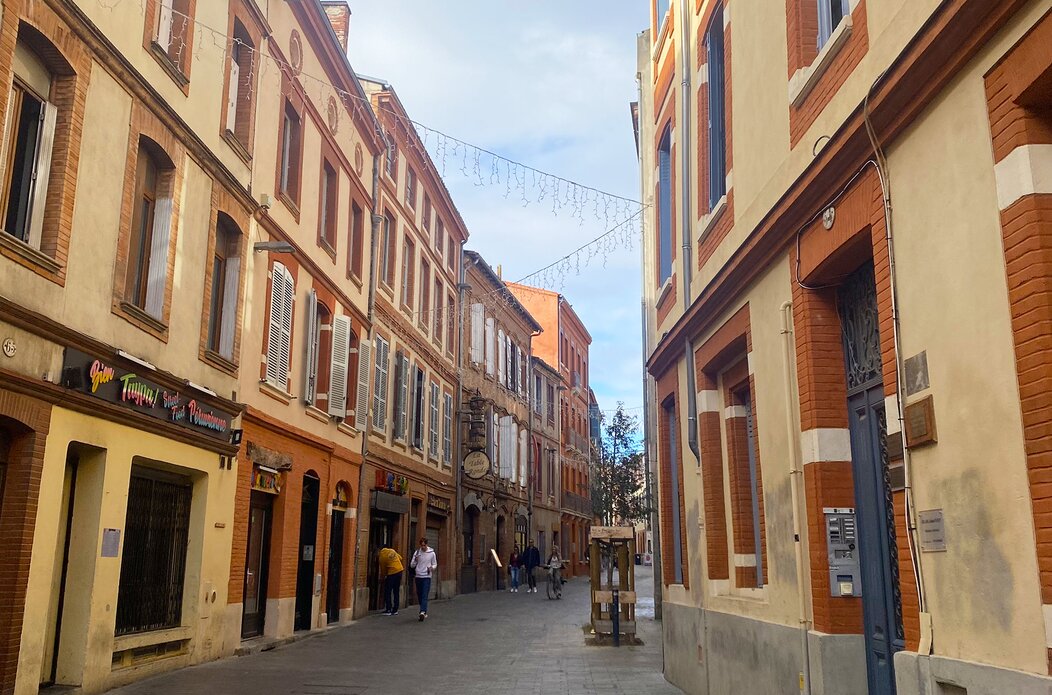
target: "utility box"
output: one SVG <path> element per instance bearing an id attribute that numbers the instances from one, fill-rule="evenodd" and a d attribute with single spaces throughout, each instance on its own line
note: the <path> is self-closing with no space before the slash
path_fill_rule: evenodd
<path id="1" fill-rule="evenodd" d="M 829 571 L 830 592 L 832 596 L 841 597 L 861 596 L 862 592 L 856 520 L 854 508 L 824 508 Z"/>

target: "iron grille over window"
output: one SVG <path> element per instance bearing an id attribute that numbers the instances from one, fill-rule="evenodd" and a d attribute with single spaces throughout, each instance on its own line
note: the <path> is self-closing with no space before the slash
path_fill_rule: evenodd
<path id="1" fill-rule="evenodd" d="M 838 289 L 837 302 L 842 328 L 848 391 L 858 388 L 870 381 L 881 377 L 881 353 L 874 270 L 872 263 L 868 263 L 851 274 Z"/>
<path id="2" fill-rule="evenodd" d="M 180 626 L 188 537 L 189 517 L 192 493 L 189 483 L 136 467 L 131 474 L 116 616 L 116 636 Z"/>

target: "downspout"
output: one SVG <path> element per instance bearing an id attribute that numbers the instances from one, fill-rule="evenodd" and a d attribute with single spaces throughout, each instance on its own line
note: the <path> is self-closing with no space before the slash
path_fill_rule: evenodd
<path id="1" fill-rule="evenodd" d="M 374 319 L 375 291 L 378 273 L 376 267 L 377 239 L 381 222 L 383 218 L 381 212 L 379 182 L 381 162 L 381 156 L 376 155 L 373 161 L 372 191 L 373 201 L 373 208 L 371 216 L 370 275 L 367 310 L 367 318 L 369 329 L 366 339 L 373 346 L 372 323 Z M 356 530 L 354 564 L 355 573 L 359 572 L 362 544 L 361 511 L 365 502 L 364 492 L 366 477 L 366 462 L 369 449 L 369 437 L 372 426 L 372 419 L 368 414 L 368 405 L 367 405 L 364 430 L 361 434 L 362 438 L 361 459 L 359 470 L 358 493 L 358 504 L 356 514 Z M 378 133 L 384 144 L 385 155 L 390 145 L 382 130 Z M 369 366 L 374 370 L 376 355 L 373 353 L 373 359 Z M 368 383 L 373 383 L 372 374 L 368 374 Z M 354 584 L 357 591 L 357 575 Z M 371 398 L 367 398 L 367 403 L 371 403 Z M 365 577 L 369 576 L 366 570 Z M 368 589 L 367 582 L 364 588 Z"/>
<path id="2" fill-rule="evenodd" d="M 535 468 L 540 461 L 534 459 L 534 399 L 539 396 L 535 393 L 531 399 L 530 390 L 535 382 L 533 372 L 533 339 L 542 333 L 543 329 L 531 333 L 529 347 L 529 368 L 527 372 L 527 382 L 526 386 L 528 414 L 528 439 L 529 443 L 527 461 L 528 467 L 527 471 L 528 511 L 527 541 L 532 538 L 534 533 L 532 524 L 534 492 L 531 485 L 542 483 L 543 475 L 537 481 L 533 480 L 533 475 Z M 538 491 L 544 492 L 538 487 Z"/>
<path id="3" fill-rule="evenodd" d="M 463 420 L 463 367 L 464 299 L 466 295 L 466 270 L 464 266 L 464 253 L 465 239 L 460 242 L 457 264 L 458 290 L 457 340 L 456 351 L 456 369 L 457 379 L 454 412 L 455 416 L 455 431 L 453 435 L 453 450 L 456 469 L 455 485 L 456 489 L 456 529 L 463 530 L 463 517 L 462 456 L 462 441 L 464 425 Z M 460 577 L 457 576 L 458 593 L 460 593 Z M 457 547 L 462 549 L 462 543 L 457 543 Z M 463 566 L 463 557 L 459 566 Z"/>
<path id="4" fill-rule="evenodd" d="M 660 527 L 657 507 L 653 504 L 652 467 L 656 462 L 656 458 L 653 454 L 653 441 L 656 431 L 651 419 L 652 415 L 650 405 L 650 378 L 647 371 L 646 364 L 650 351 L 647 289 L 647 261 L 646 244 L 640 244 L 641 264 L 641 287 L 643 288 L 641 305 L 642 345 L 642 386 L 644 418 L 644 479 L 648 521 L 652 551 L 652 567 L 661 568 Z M 654 601 L 654 619 L 659 622 L 662 618 L 662 596 L 663 588 L 661 572 L 655 571 L 652 577 Z M 644 164 L 641 156 L 640 178 L 641 200 L 646 200 Z M 642 74 L 637 71 L 637 103 L 643 105 Z M 648 217 L 644 213 L 641 217 L 641 226 L 646 227 Z M 645 233 L 640 236 L 646 238 Z"/>
<path id="5" fill-rule="evenodd" d="M 780 308 L 783 345 L 784 390 L 786 413 L 786 426 L 792 509 L 792 520 L 798 594 L 799 621 L 802 661 L 802 695 L 811 695 L 811 678 L 808 635 L 810 628 L 803 545 L 801 534 L 801 490 L 803 471 L 799 468 L 798 454 L 800 447 L 798 432 L 794 416 L 796 391 L 793 376 L 793 363 L 792 301 L 785 301 Z"/>
<path id="6" fill-rule="evenodd" d="M 680 0 L 680 44 L 682 61 L 680 98 L 681 102 L 681 137 L 680 146 L 681 168 L 681 199 L 682 221 L 681 227 L 683 272 L 683 305 L 685 311 L 690 305 L 690 296 L 692 280 L 691 263 L 691 244 L 690 237 L 692 208 L 691 203 L 691 173 L 689 152 L 691 115 L 690 105 L 691 80 L 690 41 L 687 36 L 690 18 L 690 3 L 685 0 Z M 699 466 L 701 461 L 698 442 L 696 390 L 691 339 L 687 336 L 684 340 L 684 354 L 687 371 L 687 399 L 688 445 Z"/>

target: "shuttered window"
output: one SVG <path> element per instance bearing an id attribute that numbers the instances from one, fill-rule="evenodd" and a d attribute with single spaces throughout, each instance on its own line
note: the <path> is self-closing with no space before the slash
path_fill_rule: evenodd
<path id="1" fill-rule="evenodd" d="M 726 192 L 725 74 L 724 65 L 725 58 L 723 9 L 721 5 L 714 11 L 710 26 L 706 35 L 706 45 L 708 72 L 708 93 L 709 181 L 709 210 L 713 209 Z"/>
<path id="2" fill-rule="evenodd" d="M 497 379 L 499 384 L 506 385 L 506 371 L 507 347 L 504 333 L 502 329 L 498 329 L 497 334 L 498 355 L 497 368 Z"/>
<path id="3" fill-rule="evenodd" d="M 658 203 L 657 207 L 658 225 L 658 263 L 658 281 L 661 286 L 672 274 L 672 213 L 671 164 L 671 128 L 665 130 L 660 142 L 658 150 Z M 567 356 L 564 348 L 563 364 Z"/>
<path id="4" fill-rule="evenodd" d="M 412 406 L 411 415 L 411 444 L 418 449 L 424 449 L 424 423 L 425 413 L 424 406 L 426 395 L 424 371 L 419 367 L 413 367 L 412 376 L 411 402 Z"/>
<path id="5" fill-rule="evenodd" d="M 494 319 L 488 316 L 485 320 L 485 351 L 486 375 L 494 376 L 495 348 L 495 330 Z"/>
<path id="6" fill-rule="evenodd" d="M 321 319 L 316 290 L 311 288 L 307 308 L 307 327 L 305 335 L 304 396 L 305 403 L 309 405 L 314 403 L 317 395 L 318 385 L 318 371 Z"/>
<path id="7" fill-rule="evenodd" d="M 849 0 L 818 0 L 818 32 L 817 45 L 818 51 L 822 49 L 844 17 L 850 14 Z"/>
<path id="8" fill-rule="evenodd" d="M 370 369 L 371 345 L 367 340 L 361 340 L 358 349 L 358 369 L 355 408 L 355 427 L 361 431 L 365 431 L 368 423 L 369 386 L 371 373 Z"/>
<path id="9" fill-rule="evenodd" d="M 395 355 L 395 386 L 396 390 L 393 416 L 394 422 L 394 438 L 405 441 L 407 430 L 407 411 L 409 376 L 409 359 L 400 349 Z"/>
<path id="10" fill-rule="evenodd" d="M 328 396 L 328 412 L 331 416 L 342 419 L 347 416 L 348 375 L 350 355 L 351 322 L 349 317 L 341 315 L 334 317 L 332 325 L 332 344 L 329 391 Z"/>
<path id="11" fill-rule="evenodd" d="M 268 341 L 266 355 L 266 381 L 280 390 L 287 392 L 290 363 L 293 309 L 295 291 L 293 278 L 289 270 L 279 262 L 274 262 L 271 274 L 270 312 L 268 324 Z"/>
<path id="12" fill-rule="evenodd" d="M 382 432 L 386 430 L 387 418 L 389 361 L 389 344 L 384 338 L 377 336 L 375 340 L 375 350 L 373 358 L 375 362 L 373 399 L 373 428 Z"/>
<path id="13" fill-rule="evenodd" d="M 450 465 L 452 461 L 452 457 L 453 453 L 452 449 L 453 421 L 453 399 L 451 394 L 444 394 L 443 434 L 443 459 L 446 465 Z"/>
<path id="14" fill-rule="evenodd" d="M 433 381 L 430 384 L 430 403 L 429 426 L 429 453 L 432 458 L 437 458 L 439 454 L 439 420 L 440 416 L 439 403 L 439 384 Z"/>
<path id="15" fill-rule="evenodd" d="M 485 320 L 483 303 L 475 303 L 471 305 L 471 361 L 476 364 L 482 364 L 484 360 Z"/>

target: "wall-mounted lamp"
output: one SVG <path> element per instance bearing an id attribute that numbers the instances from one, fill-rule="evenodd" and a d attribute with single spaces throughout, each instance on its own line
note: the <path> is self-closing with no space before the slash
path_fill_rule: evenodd
<path id="1" fill-rule="evenodd" d="M 257 253 L 265 251 L 268 251 L 276 253 L 294 253 L 296 249 L 293 245 L 287 242 L 272 242 L 256 242 L 253 246 L 253 251 Z"/>

